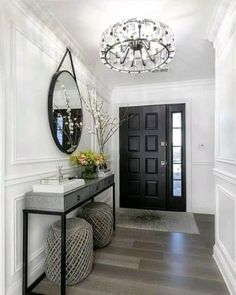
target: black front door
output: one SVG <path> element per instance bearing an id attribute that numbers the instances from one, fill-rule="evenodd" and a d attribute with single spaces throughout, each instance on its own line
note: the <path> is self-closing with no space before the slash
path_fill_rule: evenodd
<path id="1" fill-rule="evenodd" d="M 166 162 L 166 114 L 166 105 L 159 106 L 148 106 L 138 107 L 120 108 L 120 118 L 123 118 L 125 114 L 130 117 L 128 121 L 121 125 L 120 130 L 120 202 L 121 207 L 154 209 L 152 208 L 166 209 L 166 180 L 167 182 L 166 171 L 167 167 Z"/>
<path id="2" fill-rule="evenodd" d="M 185 106 L 181 104 L 179 105 L 161 105 L 126 107 L 120 109 L 120 119 L 123 119 L 126 115 L 129 119 L 122 124 L 120 128 L 120 206 L 130 208 L 154 209 L 186 211 L 185 182 Z"/>

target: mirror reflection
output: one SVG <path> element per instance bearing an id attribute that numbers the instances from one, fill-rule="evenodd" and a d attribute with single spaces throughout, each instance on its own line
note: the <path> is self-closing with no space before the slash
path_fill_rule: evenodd
<path id="1" fill-rule="evenodd" d="M 51 96 L 52 119 L 53 123 L 51 125 L 52 133 L 58 147 L 64 152 L 70 154 L 77 148 L 81 134 L 82 130 L 82 106 L 79 92 L 77 84 L 74 78 L 70 72 L 66 71 L 63 71 L 58 73 L 58 74 L 52 83 L 54 82 L 53 92 Z"/>

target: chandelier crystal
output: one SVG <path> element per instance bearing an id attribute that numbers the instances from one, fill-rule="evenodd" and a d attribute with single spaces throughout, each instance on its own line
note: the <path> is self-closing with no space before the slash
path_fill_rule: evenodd
<path id="1" fill-rule="evenodd" d="M 116 71 L 128 73 L 135 73 L 150 72 L 161 68 L 169 63 L 175 55 L 174 36 L 172 32 L 168 26 L 162 23 L 147 19 L 140 19 L 135 18 L 117 23 L 106 30 L 102 35 L 100 57 L 105 66 Z"/>

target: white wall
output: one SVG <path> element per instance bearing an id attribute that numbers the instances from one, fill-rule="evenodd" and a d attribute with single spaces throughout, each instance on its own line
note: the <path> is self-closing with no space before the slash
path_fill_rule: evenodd
<path id="1" fill-rule="evenodd" d="M 212 20 L 212 24 L 209 33 L 209 39 L 214 42 L 214 46 L 216 51 L 216 83 L 216 102 L 215 155 L 215 184 L 216 206 L 216 239 L 214 249 L 214 257 L 224 277 L 231 294 L 236 294 L 236 95 L 236 34 L 236 1 L 226 0 L 228 1 L 220 1 Z"/>
<path id="2" fill-rule="evenodd" d="M 5 61 L 3 48 L 3 44 L 1 41 L 0 46 L 0 119 L 1 117 L 0 124 L 0 181 L 0 237 L 0 294 L 5 294 L 5 189 L 4 185 L 5 177 Z M 4 32 L 3 23 L 4 25 L 3 15 L 2 11 L 0 9 L 0 34 L 4 40 Z"/>
<path id="3" fill-rule="evenodd" d="M 154 84 L 134 86 L 130 86 L 115 88 L 112 93 L 112 112 L 114 116 L 119 116 L 119 106 L 163 104 L 180 103 L 186 103 L 186 130 L 187 182 L 187 211 L 190 212 L 215 214 L 215 199 L 213 191 L 213 175 L 212 171 L 214 163 L 214 81 L 210 80 L 198 80 L 196 81 L 191 81 L 171 83 Z M 116 189 L 117 205 L 119 202 L 119 133 L 113 138 L 112 147 L 113 162 L 116 178 Z M 199 144 L 204 144 L 205 148 L 203 150 L 199 148 Z"/>
<path id="4" fill-rule="evenodd" d="M 1 47 L 3 51 L 0 66 L 1 83 L 5 80 L 4 88 L 6 89 L 2 106 L 6 118 L 4 131 L 6 132 L 5 145 L 5 189 L 5 200 L 2 200 L 2 190 L 1 194 L 1 205 L 5 202 L 6 225 L 5 229 L 6 233 L 6 292 L 0 294 L 21 294 L 22 254 L 22 210 L 24 206 L 24 193 L 32 189 L 32 184 L 37 182 L 43 177 L 55 174 L 56 165 L 62 164 L 65 172 L 70 170 L 68 156 L 60 152 L 56 146 L 51 135 L 47 115 L 47 98 L 50 81 L 65 51 L 67 45 L 59 39 L 26 8 L 12 1 L 6 1 L 5 5 L 0 8 L 0 14 L 3 18 L 1 23 L 5 34 L 1 34 Z M 30 225 L 30 244 L 29 248 L 30 258 L 30 281 L 39 275 L 43 268 L 44 244 L 47 231 L 50 225 L 55 219 L 54 217 L 31 216 L 29 221 Z M 79 53 L 77 51 L 74 55 L 74 62 L 79 86 L 84 99 L 86 95 L 86 84 L 93 80 L 93 86 L 99 89 L 100 95 L 109 98 L 109 90 L 96 80 L 78 57 Z M 83 131 L 79 149 L 91 148 L 94 143 L 91 136 Z M 90 118 L 86 112 L 84 118 L 86 126 L 91 126 Z M 1 143 L 1 165 L 4 163 L 2 147 Z M 0 94 L 2 97 L 2 83 L 0 89 Z M 3 60 L 6 61 L 2 72 Z M 64 68 L 69 68 L 68 61 Z"/>

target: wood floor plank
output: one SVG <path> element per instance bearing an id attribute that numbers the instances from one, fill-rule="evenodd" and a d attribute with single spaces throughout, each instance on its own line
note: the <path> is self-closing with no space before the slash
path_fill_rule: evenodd
<path id="1" fill-rule="evenodd" d="M 119 238 L 130 239 L 138 241 L 160 242 L 169 243 L 174 243 L 179 241 L 179 240 L 183 242 L 183 244 L 195 246 L 201 246 L 206 248 L 212 248 L 212 243 L 207 244 L 200 235 L 190 235 L 182 233 L 177 233 L 155 232 L 147 231 L 143 230 L 131 229 L 120 228 L 114 236 L 114 238 L 119 237 Z"/>
<path id="2" fill-rule="evenodd" d="M 125 270 L 119 267 L 97 264 L 96 263 L 93 271 L 97 275 L 116 278 L 120 280 L 124 280 L 133 281 L 134 283 L 138 281 L 147 284 L 164 286 L 178 289 L 182 289 L 188 294 L 187 292 L 193 290 L 200 293 L 207 294 L 211 293 L 218 295 L 228 294 L 225 284 L 222 282 L 197 278 L 187 277 L 178 275 L 159 273 L 148 271 L 129 269 Z"/>
<path id="3" fill-rule="evenodd" d="M 152 250 L 170 253 L 181 254 L 188 254 L 200 256 L 205 256 L 210 257 L 208 256 L 212 254 L 212 250 L 207 248 L 200 247 L 194 246 L 185 246 L 185 244 L 181 243 L 168 243 L 153 243 L 147 242 L 135 241 L 133 244 L 133 248 L 143 249 Z"/>
<path id="4" fill-rule="evenodd" d="M 141 259 L 140 262 L 139 269 L 170 274 L 186 276 L 187 277 L 200 278 L 212 280 L 216 280 L 222 282 L 223 282 L 223 279 L 217 268 L 214 264 L 208 265 L 200 264 L 179 263 L 172 263 L 174 262 L 169 263 L 161 261 L 157 261 L 144 259 Z"/>
<path id="5" fill-rule="evenodd" d="M 94 262 L 96 263 L 112 265 L 117 266 L 121 266 L 125 268 L 129 268 L 138 269 L 139 267 L 140 262 L 140 258 L 134 257 L 120 256 L 122 255 L 109 254 L 97 251 L 95 254 L 94 258 Z"/>
<path id="6" fill-rule="evenodd" d="M 145 237 L 144 239 L 140 236 L 136 238 L 130 239 L 121 235 L 119 235 L 113 237 L 111 244 L 113 246 L 128 247 L 126 248 L 133 247 L 134 242 L 141 242 L 157 244 L 161 245 L 164 247 L 174 247 L 178 244 L 181 248 L 189 250 L 196 248 L 205 250 L 207 249 L 211 254 L 212 252 L 212 246 L 210 247 L 207 246 L 203 243 L 202 238 L 198 241 L 194 241 L 190 242 L 186 238 L 182 239 L 181 237 L 176 238 L 164 238 L 160 237 L 150 238 L 152 239 Z"/>
<path id="7" fill-rule="evenodd" d="M 114 246 L 123 247 L 132 248 L 135 241 L 134 239 L 128 239 L 124 238 L 124 239 L 118 237 L 114 237 L 111 242 L 111 245 Z"/>

